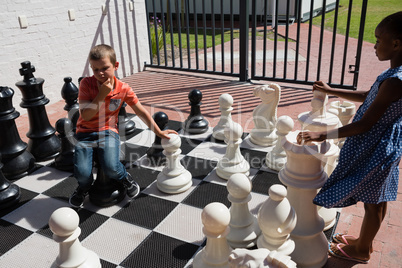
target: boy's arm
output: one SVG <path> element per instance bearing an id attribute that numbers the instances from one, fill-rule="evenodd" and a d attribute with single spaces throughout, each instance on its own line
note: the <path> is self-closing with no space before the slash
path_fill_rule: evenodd
<path id="1" fill-rule="evenodd" d="M 80 114 L 83 120 L 88 121 L 92 119 L 98 112 L 106 97 L 113 88 L 113 86 L 110 81 L 111 80 L 106 80 L 101 86 L 98 82 L 98 88 L 99 92 L 98 94 L 91 102 L 87 101 L 80 101 L 79 104 Z"/>
<path id="2" fill-rule="evenodd" d="M 130 106 L 134 111 L 136 115 L 140 117 L 142 121 L 144 121 L 149 128 L 158 136 L 161 138 L 171 139 L 168 135 L 169 134 L 177 134 L 177 132 L 173 130 L 168 129 L 163 131 L 160 129 L 148 111 L 144 108 L 140 102 L 139 100 L 136 104 Z"/>
<path id="3" fill-rule="evenodd" d="M 333 95 L 342 98 L 352 101 L 363 102 L 367 96 L 368 92 L 369 91 L 361 91 L 355 90 L 357 91 L 350 90 L 338 89 L 332 88 L 329 86 L 324 82 L 320 81 L 316 81 L 313 85 L 313 90 L 318 90 L 329 95 Z"/>

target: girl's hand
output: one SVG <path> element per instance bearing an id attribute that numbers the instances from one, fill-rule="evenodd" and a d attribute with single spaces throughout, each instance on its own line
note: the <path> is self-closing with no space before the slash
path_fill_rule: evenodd
<path id="1" fill-rule="evenodd" d="M 161 133 L 155 134 L 161 138 L 169 139 L 171 138 L 167 135 L 172 134 L 174 134 L 178 135 L 178 133 L 177 132 L 173 130 L 168 129 L 166 130 L 159 132 Z"/>
<path id="2" fill-rule="evenodd" d="M 322 141 L 326 140 L 326 134 L 323 132 L 315 132 L 305 131 L 303 132 L 299 132 L 299 134 L 297 136 L 297 143 L 299 144 L 311 142 L 316 141 Z"/>
<path id="3" fill-rule="evenodd" d="M 315 83 L 314 81 L 313 87 L 313 91 L 316 90 L 317 90 L 324 93 L 329 93 L 327 92 L 331 90 L 331 87 L 327 84 L 324 82 L 320 81 L 316 81 Z"/>

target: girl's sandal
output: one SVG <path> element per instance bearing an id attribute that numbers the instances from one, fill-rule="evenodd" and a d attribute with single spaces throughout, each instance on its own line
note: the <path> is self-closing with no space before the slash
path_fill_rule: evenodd
<path id="1" fill-rule="evenodd" d="M 348 243 L 346 238 L 349 237 L 354 239 L 358 239 L 357 238 L 351 235 L 345 235 L 341 233 L 335 233 L 337 234 L 333 235 L 332 240 L 334 243 L 338 243 L 338 244 L 340 243 L 348 245 L 350 244 Z"/>

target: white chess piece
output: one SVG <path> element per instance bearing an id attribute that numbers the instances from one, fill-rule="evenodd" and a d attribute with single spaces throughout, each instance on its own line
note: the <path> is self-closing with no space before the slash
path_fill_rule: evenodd
<path id="1" fill-rule="evenodd" d="M 251 142 L 257 145 L 264 146 L 273 146 L 277 141 L 277 136 L 275 132 L 275 128 L 277 117 L 277 107 L 279 102 L 281 89 L 280 90 L 280 86 L 274 83 L 270 83 L 272 84 L 258 86 L 253 89 L 253 94 L 261 99 L 262 103 L 260 104 L 254 109 L 253 114 L 254 127 L 250 133 L 250 138 Z"/>
<path id="2" fill-rule="evenodd" d="M 317 190 L 324 184 L 327 179 L 327 175 L 324 170 L 322 164 L 322 159 L 324 155 L 330 148 L 330 143 L 326 141 L 321 143 L 308 145 L 300 145 L 290 142 L 285 138 L 282 142 L 287 155 L 287 162 L 285 166 L 279 173 L 279 178 L 282 183 L 287 186 L 287 197 L 291 205 L 295 209 L 297 216 L 297 222 L 295 227 L 290 236 L 295 243 L 295 249 L 290 255 L 293 261 L 297 263 L 298 267 L 323 267 L 327 260 L 328 256 L 328 242 L 323 232 L 325 224 L 323 218 L 319 216 L 316 205 L 312 202 L 317 193 Z"/>
<path id="3" fill-rule="evenodd" d="M 53 233 L 53 238 L 59 245 L 59 254 L 51 267 L 76 268 L 101 268 L 100 258 L 93 252 L 82 246 L 78 238 L 82 230 L 78 227 L 79 223 L 79 216 L 73 209 L 66 207 L 62 207 L 53 212 L 49 220 L 49 225 L 50 229 Z"/>
<path id="4" fill-rule="evenodd" d="M 294 123 L 291 117 L 285 115 L 278 118 L 276 127 L 277 131 L 276 131 L 278 138 L 277 142 L 272 150 L 267 153 L 266 158 L 265 165 L 269 168 L 273 170 L 278 171 L 283 168 L 286 162 L 286 153 L 282 146 L 281 141 L 289 132 L 293 130 Z"/>
<path id="5" fill-rule="evenodd" d="M 296 268 L 296 263 L 292 261 L 290 257 L 286 255 L 281 254 L 276 251 L 270 251 L 267 249 L 263 248 L 251 250 L 240 248 L 232 251 L 232 252 L 229 258 L 229 267 L 232 268 L 286 268 Z"/>
<path id="6" fill-rule="evenodd" d="M 243 128 L 237 123 L 233 121 L 225 127 L 225 142 L 227 145 L 226 153 L 218 162 L 216 170 L 217 174 L 220 178 L 228 180 L 231 175 L 238 173 L 242 173 L 248 176 L 250 169 L 250 165 L 245 159 L 241 153 L 240 149 L 240 145 L 242 141 Z"/>
<path id="7" fill-rule="evenodd" d="M 227 183 L 228 199 L 231 203 L 230 211 L 231 217 L 229 227 L 230 225 L 230 231 L 227 237 L 229 245 L 233 248 L 250 248 L 256 245 L 256 241 L 261 232 L 256 217 L 251 214 L 249 209 L 248 204 L 252 197 L 250 193 L 252 189 L 252 184 L 249 178 L 241 173 L 231 175 Z"/>
<path id="8" fill-rule="evenodd" d="M 295 211 L 290 204 L 287 198 L 287 190 L 283 185 L 275 184 L 270 187 L 269 192 L 269 197 L 260 208 L 257 217 L 259 225 L 262 231 L 262 235 L 258 238 L 257 242 L 258 248 L 265 248 L 271 251 L 276 251 L 284 255 L 289 255 L 295 250 L 295 243 L 290 237 L 290 233 L 296 227 L 297 217 Z"/>
<path id="9" fill-rule="evenodd" d="M 230 230 L 229 224 L 230 220 L 230 213 L 228 208 L 220 202 L 214 202 L 205 206 L 201 214 L 201 217 L 203 225 L 203 232 L 207 238 L 206 245 L 203 249 L 198 252 L 194 258 L 193 265 L 194 268 L 199 268 L 228 267 L 228 260 L 232 249 L 227 242 L 226 236 L 227 236 Z"/>
<path id="10" fill-rule="evenodd" d="M 180 145 L 181 147 L 181 141 L 180 137 L 176 134 L 169 134 L 170 139 L 162 139 L 161 144 L 164 149 L 163 153 L 166 157 L 166 161 L 165 166 L 162 171 L 158 174 L 157 179 L 157 186 L 160 191 L 171 194 L 175 194 L 183 192 L 187 190 L 191 187 L 192 183 L 192 176 L 190 172 L 184 168 L 180 161 L 179 157 L 181 152 Z"/>
<path id="11" fill-rule="evenodd" d="M 354 103 L 347 101 L 342 101 L 344 102 L 339 101 L 335 101 L 330 103 L 330 108 L 332 108 L 327 111 L 331 112 L 333 110 L 337 110 L 337 116 L 338 116 L 340 120 L 342 125 L 347 125 L 352 117 L 353 117 L 356 111 L 356 106 Z M 338 144 L 339 148 L 342 148 L 343 144 L 344 144 L 345 138 L 343 138 L 339 140 Z"/>
<path id="12" fill-rule="evenodd" d="M 226 93 L 225 93 L 220 96 L 218 101 L 219 103 L 219 110 L 221 111 L 221 115 L 220 119 L 217 124 L 213 129 L 213 133 L 212 135 L 215 139 L 224 141 L 223 140 L 225 139 L 224 132 L 224 127 L 232 121 L 231 114 L 231 113 L 233 109 L 232 104 L 233 106 L 233 98 L 230 94 Z"/>

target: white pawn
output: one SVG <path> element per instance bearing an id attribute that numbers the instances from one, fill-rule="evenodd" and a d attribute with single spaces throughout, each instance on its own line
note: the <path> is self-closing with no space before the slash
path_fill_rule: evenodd
<path id="1" fill-rule="evenodd" d="M 49 225 L 50 229 L 53 233 L 53 238 L 59 245 L 59 254 L 51 267 L 76 268 L 95 268 L 101 267 L 100 259 L 95 253 L 82 246 L 78 238 L 82 230 L 78 227 L 79 223 L 79 216 L 73 209 L 66 207 L 62 207 L 53 212 L 49 220 Z"/>
<path id="2" fill-rule="evenodd" d="M 277 107 L 279 102 L 281 89 L 280 90 L 280 86 L 274 83 L 270 83 L 272 84 L 266 85 L 258 86 L 253 89 L 253 94 L 261 99 L 262 103 L 255 108 L 253 112 L 253 119 L 255 127 L 251 130 L 250 137 L 251 142 L 257 145 L 264 146 L 273 146 L 277 141 L 277 136 L 275 132 L 275 128 L 277 117 Z"/>
<path id="3" fill-rule="evenodd" d="M 228 267 L 228 262 L 232 249 L 227 242 L 226 236 L 227 236 L 230 230 L 229 224 L 230 220 L 230 213 L 228 208 L 220 202 L 213 202 L 204 207 L 201 216 L 203 226 L 203 232 L 207 238 L 206 246 L 196 254 L 193 263 L 193 268 Z"/>
<path id="4" fill-rule="evenodd" d="M 265 248 L 271 251 L 276 251 L 284 255 L 288 256 L 295 250 L 295 242 L 290 238 L 290 234 L 296 226 L 297 218 L 295 211 L 286 197 L 287 195 L 287 190 L 283 185 L 275 184 L 270 187 L 269 192 L 269 197 L 260 208 L 257 216 L 258 222 L 263 234 L 258 238 L 257 243 L 258 248 Z"/>
<path id="5" fill-rule="evenodd" d="M 230 211 L 231 217 L 229 227 L 230 225 L 230 232 L 227 237 L 229 245 L 234 248 L 250 248 L 256 245 L 256 241 L 261 232 L 256 217 L 251 214 L 248 205 L 252 197 L 250 193 L 252 188 L 252 184 L 249 178 L 245 175 L 240 173 L 241 174 L 233 174 L 229 179 L 227 183 L 228 199 L 231 203 Z"/>
<path id="6" fill-rule="evenodd" d="M 180 137 L 176 134 L 169 134 L 170 139 L 162 139 L 161 144 L 164 149 L 163 153 L 166 157 L 166 161 L 165 166 L 162 171 L 158 174 L 157 179 L 157 186 L 160 191 L 170 194 L 175 194 L 183 192 L 187 190 L 191 187 L 192 183 L 192 176 L 190 172 L 184 168 L 180 161 L 179 157 L 181 152 L 180 145 L 181 147 L 181 141 Z"/>
<path id="7" fill-rule="evenodd" d="M 230 94 L 226 93 L 225 93 L 220 96 L 218 101 L 219 103 L 219 110 L 221 111 L 221 115 L 220 119 L 217 124 L 213 129 L 213 133 L 212 135 L 215 139 L 224 141 L 223 140 L 225 139 L 224 133 L 224 129 L 226 125 L 232 121 L 231 115 L 233 102 L 233 98 Z"/>
<path id="8" fill-rule="evenodd" d="M 241 153 L 240 149 L 240 145 L 242 141 L 243 128 L 237 123 L 232 121 L 231 123 L 226 126 L 224 131 L 225 137 L 225 142 L 227 145 L 226 153 L 218 162 L 216 171 L 218 176 L 223 179 L 228 180 L 231 175 L 238 173 L 242 173 L 248 176 L 250 169 L 250 165 L 245 159 Z"/>
<path id="9" fill-rule="evenodd" d="M 277 129 L 276 133 L 278 137 L 277 142 L 272 150 L 267 153 L 265 163 L 268 168 L 278 171 L 282 169 L 286 162 L 286 153 L 282 146 L 281 141 L 289 132 L 293 130 L 294 124 L 293 119 L 286 115 L 278 118 L 276 129 Z"/>

